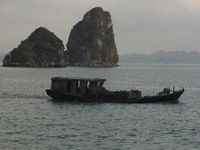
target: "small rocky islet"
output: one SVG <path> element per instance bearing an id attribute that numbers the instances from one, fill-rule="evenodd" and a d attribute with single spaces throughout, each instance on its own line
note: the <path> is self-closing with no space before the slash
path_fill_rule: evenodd
<path id="1" fill-rule="evenodd" d="M 62 67 L 66 66 L 65 56 L 64 45 L 62 41 L 52 32 L 43 27 L 39 27 L 25 40 L 21 42 L 21 43 L 18 47 L 13 49 L 11 52 L 6 55 L 3 61 L 3 66 L 16 67 Z"/>
<path id="2" fill-rule="evenodd" d="M 28 38 L 21 42 L 19 46 L 15 48 L 4 57 L 3 62 L 3 67 L 60 67 L 73 66 L 106 67 L 113 67 L 118 66 L 118 62 L 119 60 L 116 46 L 114 37 L 113 26 L 110 13 L 108 11 L 104 11 L 101 7 L 95 7 L 89 11 L 84 15 L 83 19 L 73 26 L 68 39 L 66 46 L 66 51 L 62 40 L 58 38 L 55 34 L 44 27 L 40 27 L 36 29 L 32 32 Z"/>

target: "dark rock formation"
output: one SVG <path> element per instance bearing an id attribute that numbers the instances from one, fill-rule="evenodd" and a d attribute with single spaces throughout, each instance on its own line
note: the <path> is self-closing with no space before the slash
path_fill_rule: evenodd
<path id="1" fill-rule="evenodd" d="M 44 27 L 40 27 L 35 30 L 26 40 L 22 41 L 20 45 L 18 47 L 13 49 L 10 53 L 6 55 L 3 61 L 3 66 L 7 66 L 26 67 L 62 67 L 66 66 L 64 47 L 63 43 L 56 35 L 45 28 Z"/>
<path id="2" fill-rule="evenodd" d="M 74 66 L 106 66 L 110 67 L 114 66 L 118 66 L 118 57 L 117 50 L 114 37 L 113 29 L 113 25 L 111 20 L 111 16 L 109 12 L 105 11 L 101 8 L 100 7 L 96 7 L 91 10 L 85 14 L 83 20 L 79 22 L 75 25 L 71 31 L 67 45 L 67 53 L 69 61 L 69 65 Z"/>

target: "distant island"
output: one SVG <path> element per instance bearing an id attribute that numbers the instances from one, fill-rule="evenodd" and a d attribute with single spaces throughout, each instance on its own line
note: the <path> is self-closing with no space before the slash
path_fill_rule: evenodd
<path id="1" fill-rule="evenodd" d="M 104 11 L 101 7 L 95 7 L 89 11 L 84 15 L 83 19 L 76 24 L 71 31 L 67 45 L 67 53 L 70 67 L 71 66 L 102 66 L 111 67 L 118 66 L 118 57 L 117 50 L 115 42 L 113 30 L 113 26 L 110 13 L 108 11 Z"/>
<path id="2" fill-rule="evenodd" d="M 21 43 L 17 48 L 15 48 L 4 57 L 3 62 L 3 66 L 6 67 L 65 67 L 66 65 L 66 61 L 64 49 L 64 45 L 63 43 L 55 34 L 44 27 L 40 27 L 35 30 L 35 31 L 31 33 L 29 37 L 23 41 Z"/>
<path id="3" fill-rule="evenodd" d="M 113 30 L 113 26 L 110 13 L 104 10 L 100 7 L 95 7 L 86 13 L 81 21 L 80 21 L 72 28 L 66 47 L 67 47 L 66 51 L 62 40 L 58 38 L 55 34 L 44 27 L 40 27 L 36 29 L 32 32 L 28 38 L 22 41 L 18 46 L 4 56 L 3 65 L 5 67 L 59 67 L 74 66 L 105 67 L 113 67 L 118 66 L 118 62 L 119 60 L 116 47 Z"/>
<path id="4" fill-rule="evenodd" d="M 166 52 L 161 50 L 151 54 L 142 54 L 136 53 L 124 54 L 119 56 L 120 59 L 119 60 L 120 63 L 182 63 L 195 64 L 199 64 L 200 62 L 200 52 L 196 51 L 187 52 L 185 51 L 172 51 Z"/>

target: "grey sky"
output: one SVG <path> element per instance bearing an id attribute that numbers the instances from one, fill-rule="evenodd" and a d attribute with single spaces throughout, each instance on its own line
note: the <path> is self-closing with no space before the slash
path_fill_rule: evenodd
<path id="1" fill-rule="evenodd" d="M 195 50 L 200 51 L 200 0 L 0 0 L 0 53 L 7 53 L 19 45 L 21 41 L 25 39 L 37 28 L 41 26 L 45 27 L 56 34 L 64 43 L 66 46 L 71 29 L 78 21 L 82 20 L 84 14 L 93 8 L 99 6 L 105 10 L 110 12 L 112 18 L 115 37 L 118 53 L 121 54 L 134 52 L 139 53 L 152 53 L 159 50 L 169 51 L 182 50 L 190 51 Z"/>

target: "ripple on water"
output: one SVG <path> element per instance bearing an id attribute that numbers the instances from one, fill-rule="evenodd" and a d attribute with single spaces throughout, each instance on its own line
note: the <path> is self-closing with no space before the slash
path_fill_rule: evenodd
<path id="1" fill-rule="evenodd" d="M 111 150 L 132 149 L 174 149 L 178 150 L 187 149 L 200 149 L 200 128 L 200 120 L 199 83 L 198 81 L 200 73 L 199 66 L 194 66 L 190 70 L 188 66 L 172 65 L 144 65 L 131 65 L 114 68 L 94 68 L 80 68 L 50 69 L 0 68 L 1 76 L 0 81 L 3 88 L 0 89 L 0 99 L 1 103 L 0 108 L 0 149 L 8 150 L 21 149 L 41 149 L 45 150 L 54 149 L 107 149 Z M 94 103 L 62 102 L 57 102 L 52 100 L 45 94 L 45 89 L 50 87 L 50 78 L 54 76 L 81 76 L 86 77 L 105 77 L 107 80 L 106 87 L 112 90 L 130 89 L 132 88 L 142 90 L 144 95 L 155 93 L 167 86 L 171 87 L 176 86 L 183 86 L 186 90 L 179 103 L 172 104 L 167 103 L 149 104 L 124 104 Z"/>

